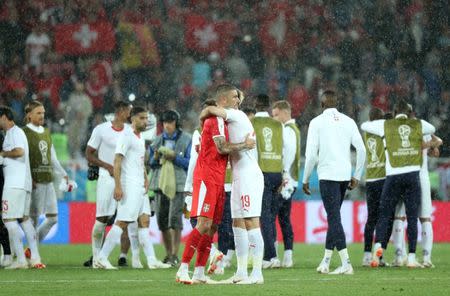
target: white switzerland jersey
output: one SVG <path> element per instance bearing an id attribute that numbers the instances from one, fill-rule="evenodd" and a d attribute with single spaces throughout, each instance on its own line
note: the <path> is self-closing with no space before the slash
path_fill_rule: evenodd
<path id="1" fill-rule="evenodd" d="M 22 189 L 31 192 L 32 186 L 32 182 L 29 159 L 29 153 L 28 142 L 25 134 L 22 129 L 21 129 L 15 125 L 7 131 L 5 137 L 2 147 L 3 151 L 11 151 L 15 148 L 22 148 L 24 151 L 24 155 L 17 158 L 13 158 L 5 157 L 3 161 L 3 170 L 5 181 L 4 188 L 13 188 Z"/>
<path id="2" fill-rule="evenodd" d="M 145 147 L 145 143 L 143 139 L 140 134 L 136 135 L 132 129 L 126 129 L 120 136 L 117 142 L 115 153 L 120 154 L 124 156 L 122 163 L 121 180 L 123 184 L 133 186 L 144 186 L 144 169 Z"/>
<path id="3" fill-rule="evenodd" d="M 113 128 L 112 123 L 108 121 L 99 125 L 95 127 L 89 140 L 87 145 L 97 150 L 98 154 L 98 158 L 102 161 L 107 163 L 113 166 L 114 162 L 115 151 L 118 138 L 125 130 L 130 129 L 129 125 L 125 125 L 123 129 L 119 130 Z M 100 174 L 109 175 L 108 171 L 103 168 L 100 168 Z"/>
<path id="4" fill-rule="evenodd" d="M 249 134 L 254 137 L 255 133 L 252 125 L 246 114 L 240 110 L 232 109 L 227 109 L 226 112 L 227 117 L 226 120 L 228 123 L 229 139 L 231 143 L 239 143 L 244 142 L 247 135 Z M 256 148 L 249 150 L 245 150 L 230 154 L 230 160 L 231 162 L 233 179 L 236 177 L 245 175 L 249 173 L 256 173 L 261 171 L 259 167 L 256 155 L 257 155 Z"/>
<path id="5" fill-rule="evenodd" d="M 429 149 L 426 149 L 422 150 L 422 161 L 421 172 L 424 173 L 428 174 L 428 153 Z M 424 135 L 423 137 L 423 141 L 426 142 L 428 142 L 432 140 L 432 139 L 431 135 Z"/>

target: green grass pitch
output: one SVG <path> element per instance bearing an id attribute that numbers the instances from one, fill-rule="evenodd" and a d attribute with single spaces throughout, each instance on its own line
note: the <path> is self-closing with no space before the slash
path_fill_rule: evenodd
<path id="1" fill-rule="evenodd" d="M 411 270 L 406 268 L 387 268 L 373 269 L 360 267 L 362 256 L 362 246 L 358 244 L 349 245 L 349 253 L 356 273 L 352 276 L 320 275 L 314 271 L 323 254 L 323 246 L 297 244 L 294 251 L 295 265 L 293 269 L 264 270 L 265 285 L 240 286 L 234 285 L 194 285 L 188 286 L 175 283 L 174 278 L 177 269 L 159 270 L 134 270 L 130 268 L 123 268 L 118 271 L 96 270 L 83 267 L 82 262 L 90 255 L 90 245 L 41 245 L 41 255 L 47 265 L 46 270 L 0 270 L 0 295 L 16 296 L 21 295 L 44 295 L 48 296 L 61 295 L 68 296 L 77 295 L 180 295 L 184 296 L 191 295 L 298 295 L 413 295 L 450 295 L 450 244 L 435 244 L 433 254 L 434 269 Z M 236 266 L 232 266 L 223 276 L 213 276 L 213 279 L 224 279 L 232 276 Z M 339 256 L 335 251 L 331 267 L 336 268 L 339 263 Z M 112 263 L 116 263 L 118 252 L 117 248 L 110 258 Z M 162 258 L 162 248 L 157 245 L 157 252 Z M 388 261 L 392 260 L 392 251 L 387 254 Z"/>

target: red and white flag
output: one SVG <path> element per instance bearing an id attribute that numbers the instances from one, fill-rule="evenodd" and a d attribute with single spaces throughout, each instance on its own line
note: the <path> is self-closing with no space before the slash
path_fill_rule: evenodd
<path id="1" fill-rule="evenodd" d="M 259 34 L 263 47 L 264 53 L 267 54 L 286 55 L 291 51 L 296 50 L 297 46 L 300 41 L 300 37 L 299 28 L 296 28 L 294 23 L 293 9 L 286 3 L 275 3 L 272 8 L 268 10 L 268 11 L 261 23 Z"/>
<path id="2" fill-rule="evenodd" d="M 233 40 L 234 35 L 233 35 L 236 28 L 236 24 L 232 22 L 228 21 L 213 22 L 200 15 L 188 15 L 185 20 L 185 43 L 187 48 L 194 50 L 200 53 L 205 53 L 218 52 L 223 59 L 228 53 L 229 48 Z"/>
<path id="3" fill-rule="evenodd" d="M 100 22 L 102 23 L 84 24 L 67 24 L 55 26 L 55 49 L 57 53 L 68 55 L 73 55 L 92 54 L 102 52 L 111 52 L 115 46 L 115 37 L 114 30 L 111 24 L 106 22 Z"/>

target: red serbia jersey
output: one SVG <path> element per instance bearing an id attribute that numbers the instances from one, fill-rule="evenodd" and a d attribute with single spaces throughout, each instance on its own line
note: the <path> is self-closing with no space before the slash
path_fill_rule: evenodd
<path id="1" fill-rule="evenodd" d="M 209 117 L 204 122 L 201 135 L 200 149 L 194 173 L 194 179 L 201 180 L 212 184 L 223 185 L 225 180 L 227 162 L 228 160 L 228 154 L 223 155 L 218 152 L 214 140 L 215 137 L 225 137 L 225 140 L 228 141 L 228 131 L 226 122 L 220 117 Z"/>

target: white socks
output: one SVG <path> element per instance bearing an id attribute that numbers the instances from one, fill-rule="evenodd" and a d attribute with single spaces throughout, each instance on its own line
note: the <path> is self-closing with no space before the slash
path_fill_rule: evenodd
<path id="1" fill-rule="evenodd" d="M 404 230 L 403 221 L 399 219 L 395 219 L 393 225 L 393 243 L 395 250 L 395 254 L 397 257 L 401 257 L 403 253 L 404 243 Z"/>
<path id="2" fill-rule="evenodd" d="M 422 223 L 422 241 L 423 255 L 423 259 L 426 263 L 426 261 L 431 261 L 431 254 L 433 243 L 433 232 L 432 223 L 428 221 Z"/>
<path id="3" fill-rule="evenodd" d="M 20 224 L 24 232 L 27 239 L 28 245 L 30 249 L 31 253 L 31 260 L 36 261 L 40 261 L 40 257 L 38 249 L 38 244 L 36 231 L 32 224 L 30 219 L 28 219 Z"/>
<path id="4" fill-rule="evenodd" d="M 139 248 L 138 228 L 138 226 L 137 222 L 132 222 L 134 223 L 129 223 L 127 228 L 128 230 L 128 235 L 130 243 L 131 252 L 132 254 L 132 258 L 139 258 L 140 249 Z"/>
<path id="5" fill-rule="evenodd" d="M 250 248 L 253 258 L 253 267 L 251 275 L 254 277 L 261 277 L 262 275 L 262 264 L 264 253 L 264 241 L 261 233 L 261 229 L 260 228 L 256 228 L 248 231 L 247 230 Z"/>
<path id="6" fill-rule="evenodd" d="M 120 238 L 123 231 L 120 227 L 114 224 L 111 229 L 108 233 L 102 248 L 98 255 L 98 257 L 104 258 L 108 258 L 110 254 L 116 245 L 120 243 Z"/>
<path id="7" fill-rule="evenodd" d="M 292 261 L 292 250 L 285 250 L 284 254 L 283 261 Z"/>
<path id="8" fill-rule="evenodd" d="M 332 254 L 333 254 L 333 250 L 325 249 L 324 256 L 322 260 L 322 263 L 320 264 L 326 264 L 328 266 L 330 265 Z"/>
<path id="9" fill-rule="evenodd" d="M 39 241 L 43 241 L 51 229 L 57 222 L 57 217 L 53 216 L 49 217 L 47 217 L 37 228 L 38 237 Z"/>
<path id="10" fill-rule="evenodd" d="M 99 222 L 98 220 L 95 220 L 95 223 L 93 227 L 91 236 L 92 242 L 92 253 L 94 258 L 96 258 L 102 247 L 104 234 L 106 226 L 106 223 Z"/>
<path id="11" fill-rule="evenodd" d="M 246 278 L 248 276 L 247 269 L 248 263 L 249 243 L 249 239 L 247 230 L 242 228 L 233 227 L 234 238 L 235 242 L 235 248 L 237 259 L 237 270 L 236 274 L 237 276 Z"/>
<path id="12" fill-rule="evenodd" d="M 341 259 L 342 266 L 345 267 L 350 264 L 350 261 L 347 249 L 346 247 L 345 249 L 343 249 L 339 251 L 339 255 Z"/>
<path id="13" fill-rule="evenodd" d="M 23 249 L 23 244 L 20 232 L 19 225 L 17 221 L 10 221 L 4 223 L 8 231 L 10 243 L 11 250 L 16 254 L 17 258 L 18 263 L 25 263 L 26 261 Z"/>
<path id="14" fill-rule="evenodd" d="M 148 227 L 146 228 L 139 228 L 138 230 L 138 234 L 139 242 L 143 248 L 144 253 L 147 259 L 148 264 L 152 264 L 156 259 L 154 250 L 152 242 L 151 243 L 149 233 L 149 229 Z"/>
<path id="15" fill-rule="evenodd" d="M 193 278 L 203 279 L 205 276 L 205 267 L 203 266 L 198 266 L 194 268 Z"/>

